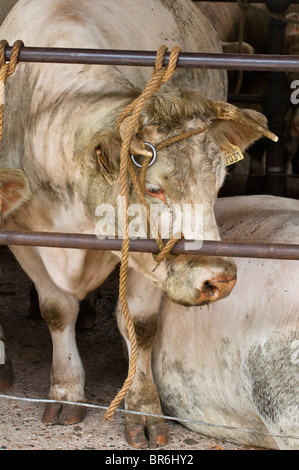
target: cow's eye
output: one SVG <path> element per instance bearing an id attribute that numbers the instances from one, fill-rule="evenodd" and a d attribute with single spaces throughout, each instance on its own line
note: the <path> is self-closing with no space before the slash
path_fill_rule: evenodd
<path id="1" fill-rule="evenodd" d="M 146 186 L 146 193 L 150 196 L 156 198 L 160 200 L 164 203 L 166 204 L 167 203 L 164 191 L 160 186 L 153 184 L 147 183 Z"/>

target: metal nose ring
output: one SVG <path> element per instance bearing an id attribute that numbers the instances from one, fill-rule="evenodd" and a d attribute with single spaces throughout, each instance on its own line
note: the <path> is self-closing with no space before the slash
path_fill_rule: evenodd
<path id="1" fill-rule="evenodd" d="M 144 145 L 149 148 L 151 149 L 152 153 L 152 158 L 149 163 L 148 166 L 148 167 L 152 166 L 155 162 L 157 158 L 157 153 L 156 149 L 151 143 L 145 142 L 144 141 Z M 140 168 L 142 167 L 142 165 L 136 161 L 135 156 L 131 154 L 131 158 L 134 165 Z"/>

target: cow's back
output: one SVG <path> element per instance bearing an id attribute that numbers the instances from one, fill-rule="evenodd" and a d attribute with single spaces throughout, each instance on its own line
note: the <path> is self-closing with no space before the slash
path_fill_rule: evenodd
<path id="1" fill-rule="evenodd" d="M 74 169 L 73 154 L 76 136 L 81 133 L 87 141 L 114 116 L 133 98 L 124 96 L 143 88 L 152 71 L 149 67 L 121 67 L 94 65 L 21 63 L 6 86 L 6 100 L 12 112 L 5 113 L 2 166 L 22 168 L 28 176 L 32 188 L 38 186 L 40 177 L 47 181 L 53 179 L 58 184 L 65 184 L 81 177 L 79 168 Z M 75 0 L 68 2 L 61 0 L 19 0 L 0 28 L 0 36 L 11 44 L 19 38 L 29 47 L 53 47 L 156 50 L 163 43 L 171 49 L 177 43 L 183 50 L 194 52 L 220 52 L 221 48 L 217 35 L 207 20 L 192 4 L 190 0 L 175 2 L 168 0 L 156 0 L 149 2 L 114 0 Z M 208 98 L 224 99 L 226 95 L 226 76 L 225 71 L 181 69 L 174 78 L 178 87 L 197 88 Z M 68 162 L 63 165 L 64 171 L 57 174 L 57 166 L 63 160 Z M 38 165 L 33 162 L 38 158 Z"/>
<path id="2" fill-rule="evenodd" d="M 188 0 L 177 2 L 169 0 L 154 0 L 150 2 L 140 2 L 136 0 L 75 0 L 68 2 L 61 0 L 19 0 L 18 4 L 1 29 L 1 36 L 5 38 L 11 43 L 17 39 L 22 39 L 26 46 L 94 48 L 105 49 L 127 49 L 156 50 L 162 44 L 166 44 L 170 49 L 175 45 L 180 45 L 183 51 L 198 52 L 218 52 L 222 51 L 217 35 L 204 15 Z M 224 90 L 225 74 L 221 71 L 205 71 L 189 72 L 192 87 L 192 79 L 195 78 L 195 83 L 208 97 L 221 99 L 225 98 Z M 118 69 L 135 85 L 139 87 L 144 86 L 144 79 L 148 79 L 151 71 L 147 68 L 122 68 Z"/>

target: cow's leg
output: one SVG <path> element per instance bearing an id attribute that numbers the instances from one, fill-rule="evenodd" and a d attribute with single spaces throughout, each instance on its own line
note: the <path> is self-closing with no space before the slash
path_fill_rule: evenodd
<path id="1" fill-rule="evenodd" d="M 76 292 L 81 287 L 80 297 L 84 295 L 85 279 L 82 280 L 82 271 L 88 258 L 86 252 L 82 250 L 75 250 L 71 252 L 67 250 L 59 250 L 55 252 L 55 248 L 37 250 L 31 247 L 12 246 L 11 249 L 21 266 L 35 284 L 38 294 L 40 312 L 47 324 L 51 334 L 53 346 L 53 359 L 51 377 L 50 399 L 61 401 L 84 402 L 84 371 L 76 344 L 75 329 L 79 308 L 79 302 L 75 296 L 67 292 Z M 48 424 L 73 424 L 82 420 L 85 413 L 85 408 L 79 405 L 71 405 L 48 404 L 42 420 Z M 105 254 L 97 257 L 93 253 L 91 258 L 97 268 L 99 264 L 99 259 L 104 263 L 105 269 L 97 279 L 98 284 L 110 274 L 118 260 L 116 257 L 111 263 L 111 256 L 109 252 L 107 258 L 110 262 L 105 265 Z"/>
<path id="2" fill-rule="evenodd" d="M 4 334 L 1 325 L 0 327 L 0 389 L 1 391 L 5 390 L 13 385 L 13 373 L 11 364 L 7 357 L 6 353 L 5 342 Z"/>
<path id="3" fill-rule="evenodd" d="M 79 309 L 79 302 L 72 296 L 61 291 L 56 287 L 50 291 L 51 295 L 47 292 L 41 291 L 39 285 L 37 287 L 39 294 L 41 313 L 47 324 L 51 334 L 53 346 L 53 359 L 51 375 L 51 387 L 49 397 L 55 400 L 85 402 L 84 391 L 84 372 L 76 344 L 75 333 L 75 327 Z M 48 404 L 43 416 L 43 422 L 48 425 L 61 424 L 74 424 L 81 421 L 84 417 L 85 413 L 85 408 L 78 405 L 72 405 Z"/>
<path id="4" fill-rule="evenodd" d="M 53 356 L 51 378 L 50 398 L 56 400 L 84 402 L 84 372 L 76 345 L 75 332 L 75 326 L 78 314 L 79 306 L 78 300 L 58 287 L 51 279 L 40 257 L 32 247 L 26 247 L 12 246 L 11 250 L 22 267 L 35 284 L 38 294 L 40 312 L 47 324 L 51 334 L 53 346 Z M 83 419 L 83 408 L 79 406 L 53 404 L 49 404 L 46 408 L 42 421 L 47 424 L 72 424 Z"/>
<path id="5" fill-rule="evenodd" d="M 97 309 L 97 299 L 99 295 L 97 289 L 87 294 L 85 298 L 80 302 L 80 306 L 79 311 L 76 327 L 77 330 L 81 330 L 93 328 L 96 320 Z M 32 283 L 30 290 L 29 316 L 33 318 L 41 318 L 41 314 L 40 310 L 39 305 L 38 295 L 34 284 Z"/>
<path id="6" fill-rule="evenodd" d="M 134 411 L 163 415 L 156 387 L 153 380 L 151 364 L 151 356 L 153 343 L 157 327 L 159 309 L 162 295 L 162 291 L 157 288 L 140 274 L 133 270 L 129 271 L 127 298 L 131 317 L 134 323 L 137 339 L 138 348 L 137 367 L 135 378 L 129 391 L 126 397 L 126 409 Z M 168 432 L 163 418 L 126 414 L 125 431 L 127 440 L 130 445 L 137 448 L 162 446 L 166 444 L 168 439 Z M 130 351 L 126 326 L 121 312 L 120 303 L 118 303 L 117 310 L 117 316 L 119 328 L 125 340 Z"/>

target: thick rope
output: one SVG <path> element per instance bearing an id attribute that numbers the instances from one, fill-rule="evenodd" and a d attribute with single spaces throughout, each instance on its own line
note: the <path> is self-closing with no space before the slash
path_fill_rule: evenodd
<path id="1" fill-rule="evenodd" d="M 172 258 L 170 251 L 179 239 L 173 237 L 164 245 L 158 230 L 154 227 L 149 227 L 150 215 L 149 208 L 145 196 L 145 176 L 151 157 L 145 157 L 138 177 L 130 157 L 130 145 L 135 132 L 139 117 L 145 104 L 155 93 L 161 86 L 171 78 L 175 70 L 180 51 L 179 47 L 175 45 L 170 54 L 169 63 L 166 69 L 163 68 L 163 61 L 168 48 L 162 45 L 157 52 L 155 65 L 150 79 L 140 96 L 127 106 L 120 116 L 117 122 L 118 131 L 123 121 L 130 115 L 130 118 L 123 137 L 120 160 L 120 179 L 122 200 L 125 201 L 123 208 L 124 231 L 122 247 L 122 257 L 120 270 L 119 297 L 123 316 L 125 320 L 131 349 L 128 375 L 122 388 L 110 405 L 105 415 L 105 419 L 110 419 L 114 414 L 117 408 L 126 395 L 132 384 L 136 373 L 137 357 L 137 340 L 134 325 L 130 315 L 126 297 L 127 289 L 127 278 L 130 240 L 128 230 L 129 221 L 128 218 L 128 176 L 130 176 L 131 181 L 141 203 L 146 208 L 148 225 L 148 235 L 152 230 L 160 253 L 154 257 L 158 264 L 166 258 Z M 156 149 L 161 150 L 173 144 L 189 137 L 203 132 L 207 128 L 202 128 L 191 130 L 176 136 L 169 138 L 157 145 Z"/>
<path id="2" fill-rule="evenodd" d="M 20 48 L 24 46 L 23 42 L 19 40 L 14 43 L 11 53 L 10 61 L 7 63 L 5 59 L 5 49 L 8 45 L 8 42 L 5 40 L 1 40 L 0 43 L 0 146 L 1 146 L 4 124 L 3 125 L 4 117 L 5 88 L 8 77 L 12 75 L 15 71 L 18 63 L 18 56 Z M 2 222 L 2 197 L 0 193 L 0 226 Z"/>
<path id="3" fill-rule="evenodd" d="M 10 60 L 9 62 L 6 62 L 5 57 L 5 50 L 9 43 L 5 40 L 1 40 L 0 43 L 0 144 L 2 140 L 3 130 L 4 109 L 5 91 L 5 87 L 8 77 L 12 75 L 15 71 L 18 63 L 18 57 L 20 49 L 24 46 L 23 41 L 19 40 L 15 42 L 12 48 Z"/>
<path id="4" fill-rule="evenodd" d="M 137 357 L 137 341 L 134 324 L 131 318 L 127 302 L 127 280 L 130 240 L 128 230 L 129 221 L 128 216 L 128 173 L 130 174 L 133 184 L 137 189 L 138 196 L 143 200 L 144 194 L 138 180 L 130 158 L 130 147 L 138 119 L 147 100 L 159 89 L 162 84 L 170 79 L 175 70 L 180 48 L 176 46 L 171 52 L 168 66 L 166 70 L 162 68 L 165 54 L 167 50 L 166 46 L 161 46 L 157 52 L 156 63 L 150 79 L 140 96 L 135 99 L 124 111 L 119 118 L 117 125 L 118 129 L 123 120 L 131 113 L 130 119 L 124 135 L 121 149 L 120 164 L 120 181 L 121 189 L 120 193 L 124 202 L 122 213 L 124 222 L 124 233 L 122 247 L 122 255 L 120 271 L 120 275 L 119 298 L 124 319 L 126 323 L 128 336 L 130 343 L 130 359 L 128 375 L 122 388 L 111 403 L 105 415 L 105 419 L 110 419 L 125 396 L 130 388 L 136 373 Z"/>

